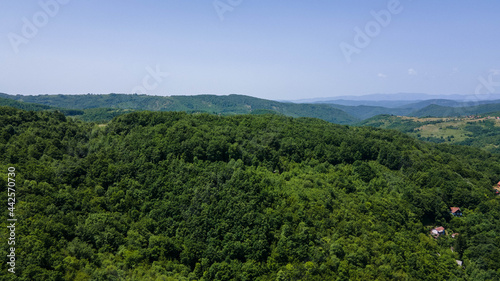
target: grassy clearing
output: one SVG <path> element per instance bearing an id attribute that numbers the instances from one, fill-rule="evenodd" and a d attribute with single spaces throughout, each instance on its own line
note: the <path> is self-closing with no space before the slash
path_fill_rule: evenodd
<path id="1" fill-rule="evenodd" d="M 465 141 L 466 140 L 475 137 L 473 133 L 465 129 L 468 125 L 482 125 L 481 122 L 486 121 L 493 121 L 495 127 L 500 127 L 500 119 L 495 119 L 486 117 L 480 118 L 427 118 L 405 117 L 400 118 L 404 120 L 410 120 L 416 123 L 424 124 L 415 128 L 413 133 L 410 133 L 410 135 L 421 138 L 434 138 L 443 139 L 447 142 L 453 143 Z M 491 145 L 495 148 L 499 146 Z"/>
<path id="2" fill-rule="evenodd" d="M 495 116 L 500 116 L 500 112 L 497 114 L 489 114 L 482 116 L 473 116 L 465 117 L 425 118 L 383 115 L 367 120 L 359 125 L 389 129 L 394 129 L 408 134 L 416 138 L 426 141 L 441 143 L 446 143 L 479 147 L 493 153 L 500 153 L 500 120 Z"/>

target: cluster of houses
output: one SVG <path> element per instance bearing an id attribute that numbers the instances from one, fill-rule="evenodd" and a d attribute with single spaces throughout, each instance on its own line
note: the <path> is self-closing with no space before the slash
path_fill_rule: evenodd
<path id="1" fill-rule="evenodd" d="M 440 226 L 431 229 L 431 235 L 435 238 L 437 239 L 438 237 L 446 235 L 446 231 L 444 227 Z M 451 215 L 456 217 L 460 217 L 463 215 L 459 207 L 450 207 L 450 213 Z M 495 194 L 500 195 L 500 180 L 495 188 L 494 186 Z M 463 267 L 463 261 L 459 260 L 455 260 L 458 266 Z M 454 238 L 458 237 L 459 233 L 453 233 L 450 237 Z M 495 118 L 500 119 L 500 116 Z M 451 249 L 453 252 L 453 247 Z"/>
<path id="2" fill-rule="evenodd" d="M 446 235 L 446 231 L 444 227 L 440 226 L 431 229 L 431 235 L 435 238 L 437 239 L 438 237 Z M 463 215 L 459 207 L 450 207 L 450 213 L 451 215 L 456 217 L 460 217 Z M 494 186 L 495 194 L 500 195 L 500 180 L 495 188 Z M 461 267 L 463 267 L 463 261 L 459 260 L 456 260 L 457 265 Z M 459 233 L 453 233 L 450 237 L 454 238 L 458 237 Z M 500 119 L 500 117 L 497 117 L 497 119 Z M 453 252 L 453 246 L 451 249 L 452 249 Z"/>
<path id="3" fill-rule="evenodd" d="M 465 117 L 467 118 L 474 119 L 478 119 L 482 118 L 481 116 L 471 115 Z M 484 119 L 500 119 L 500 117 L 496 116 L 498 117 L 492 116 L 486 116 L 488 117 L 484 117 Z"/>
<path id="4" fill-rule="evenodd" d="M 434 238 L 438 238 L 440 236 L 446 235 L 445 228 L 441 226 L 440 226 L 432 229 L 431 230 L 431 234 Z M 453 216 L 457 217 L 461 217 L 462 215 L 462 213 L 459 207 L 450 207 L 450 214 Z M 458 233 L 453 233 L 452 236 L 452 238 L 454 238 L 458 236 L 460 234 Z"/>
<path id="5" fill-rule="evenodd" d="M 444 227 L 440 226 L 432 229 L 431 230 L 431 235 L 435 238 L 437 239 L 438 237 L 446 235 L 446 231 Z M 461 217 L 462 213 L 459 207 L 450 207 L 450 214 L 453 216 L 457 217 Z M 457 265 L 461 267 L 463 267 L 463 261 L 459 260 L 456 260 Z M 459 236 L 459 233 L 453 233 L 450 237 L 455 238 Z M 451 249 L 453 253 L 453 246 Z M 499 185 L 500 187 L 500 183 L 499 181 Z"/>

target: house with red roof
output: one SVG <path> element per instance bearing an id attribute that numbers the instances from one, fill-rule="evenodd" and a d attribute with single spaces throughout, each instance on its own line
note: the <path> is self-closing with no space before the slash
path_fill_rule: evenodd
<path id="1" fill-rule="evenodd" d="M 433 235 L 436 239 L 438 236 L 445 235 L 445 228 L 441 226 L 439 227 L 437 227 L 431 230 L 431 235 Z"/>
<path id="2" fill-rule="evenodd" d="M 462 215 L 462 213 L 459 207 L 450 207 L 451 213 L 450 211 L 451 215 L 458 217 L 461 217 Z"/>

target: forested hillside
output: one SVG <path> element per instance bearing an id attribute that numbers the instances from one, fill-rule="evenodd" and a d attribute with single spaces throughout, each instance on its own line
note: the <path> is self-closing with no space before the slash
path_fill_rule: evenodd
<path id="1" fill-rule="evenodd" d="M 329 105 L 333 107 L 344 111 L 349 114 L 361 120 L 363 120 L 382 114 L 402 115 L 406 115 L 414 111 L 410 108 L 391 108 L 376 106 L 367 106 L 363 105 L 355 106 L 347 106 L 332 104 Z"/>
<path id="2" fill-rule="evenodd" d="M 95 95 L 91 94 L 83 95 L 40 95 L 32 96 L 0 94 L 0 98 L 12 99 L 24 102 L 45 105 L 62 108 L 74 108 L 82 110 L 88 109 L 109 108 L 124 110 L 174 111 L 195 112 L 200 112 L 225 115 L 246 114 L 250 114 L 254 112 L 263 110 L 272 111 L 291 117 L 310 117 L 322 119 L 326 121 L 341 124 L 346 124 L 359 121 L 359 119 L 350 115 L 343 111 L 332 107 L 328 105 L 318 104 L 306 104 L 284 103 L 241 95 L 231 95 L 225 96 L 207 95 L 185 96 L 159 96 L 114 94 L 104 95 Z M 90 114 L 84 119 L 93 121 Z M 98 121 L 106 119 L 102 118 Z"/>
<path id="3" fill-rule="evenodd" d="M 404 105 L 394 106 L 401 102 L 387 101 L 387 106 L 380 106 L 380 103 L 374 102 L 369 105 L 360 105 L 354 106 L 338 104 L 332 102 L 304 103 L 288 103 L 256 98 L 242 95 L 217 96 L 213 95 L 175 96 L 157 96 L 130 94 L 111 94 L 103 95 L 99 94 L 73 95 L 11 95 L 0 93 L 0 105 L 10 106 L 26 110 L 43 110 L 58 109 L 66 115 L 75 117 L 85 121 L 106 122 L 119 115 L 133 111 L 181 111 L 191 113 L 203 113 L 218 114 L 226 116 L 241 114 L 254 114 L 260 112 L 274 113 L 292 117 L 312 117 L 339 124 L 354 124 L 381 114 L 418 117 L 453 117 L 482 114 L 495 111 L 500 111 L 500 103 L 496 100 L 471 102 L 447 100 L 429 100 L 413 103 L 408 101 Z M 343 102 L 349 104 L 348 100 Z"/>
<path id="4" fill-rule="evenodd" d="M 294 118 L 275 115 L 252 115 L 222 116 L 173 112 L 135 112 L 117 117 L 105 126 L 82 122 L 51 111 L 31 112 L 0 106 L 0 185 L 7 186 L 8 167 L 14 167 L 16 172 L 16 274 L 8 273 L 6 261 L 1 263 L 0 280 L 434 280 L 498 280 L 500 276 L 500 202 L 491 188 L 500 178 L 500 157 L 474 148 L 425 143 L 395 131 L 364 127 L 348 127 L 308 118 Z M 430 229 L 442 225 L 447 234 L 435 239 L 430 234 Z M 461 207 L 463 217 L 451 217 L 449 207 Z M 0 256 L 6 257 L 9 247 L 3 238 Z M 2 236 L 8 235 L 6 218 L 1 220 Z M 7 203 L 7 192 L 1 192 L 0 200 Z M 8 212 L 5 206 L 2 217 L 7 218 Z M 462 268 L 455 260 L 463 261 Z"/>
<path id="5" fill-rule="evenodd" d="M 424 108 L 417 111 L 413 112 L 408 116 L 421 117 L 453 117 L 460 116 L 475 115 L 482 114 L 490 112 L 500 111 L 500 103 L 494 103 L 492 104 L 486 104 L 474 106 L 464 107 L 454 107 L 435 105 L 430 105 Z"/>
<path id="6" fill-rule="evenodd" d="M 57 110 L 68 116 L 72 116 L 83 115 L 85 114 L 84 111 L 80 110 L 71 109 L 55 107 L 51 106 L 38 104 L 36 103 L 32 103 L 22 102 L 2 97 L 2 94 L 0 94 L 0 106 L 5 106 L 12 107 L 20 109 L 34 111 L 38 111 Z"/>
<path id="7" fill-rule="evenodd" d="M 64 115 L 74 117 L 81 120 L 91 122 L 105 123 L 117 116 L 134 111 L 130 109 L 104 108 L 91 108 L 80 110 L 82 109 L 71 109 L 40 104 L 23 102 L 2 97 L 1 98 L 2 94 L 0 94 L 0 106 L 7 106 L 11 107 L 25 110 L 40 111 L 58 111 L 64 114 Z"/>

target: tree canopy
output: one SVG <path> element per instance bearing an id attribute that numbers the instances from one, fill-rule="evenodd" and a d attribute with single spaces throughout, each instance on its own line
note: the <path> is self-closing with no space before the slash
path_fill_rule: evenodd
<path id="1" fill-rule="evenodd" d="M 365 127 L 350 127 L 310 118 L 293 118 L 273 114 L 222 116 L 173 112 L 134 112 L 116 117 L 107 125 L 98 125 L 69 118 L 57 111 L 27 111 L 0 106 L 0 185 L 7 186 L 7 167 L 16 167 L 17 201 L 16 274 L 8 273 L 6 262 L 1 263 L 1 280 L 498 280 L 500 276 L 500 201 L 491 189 L 500 176 L 499 156 L 475 148 L 422 142 L 396 131 Z M 430 234 L 430 229 L 442 225 L 448 234 L 435 239 Z M 449 207 L 461 207 L 463 217 L 451 216 Z M 5 241 L 0 248 L 3 258 L 9 253 Z M 7 202 L 7 192 L 1 192 L 0 201 Z M 6 234 L 6 219 L 0 225 Z M 455 260 L 463 261 L 463 268 Z M 453 239 L 451 233 L 460 233 Z"/>

